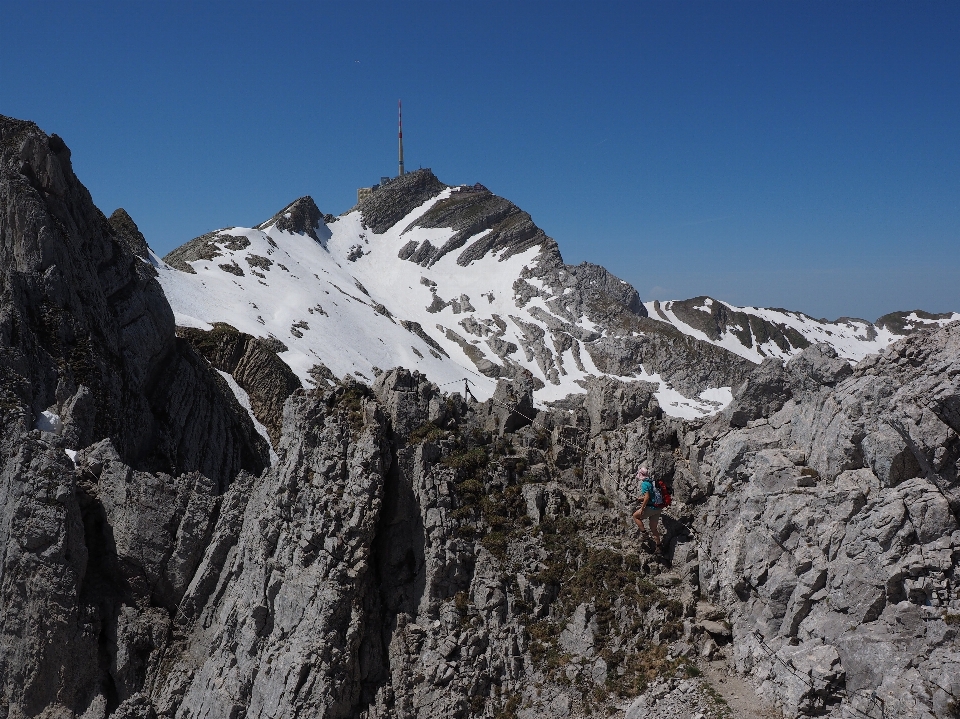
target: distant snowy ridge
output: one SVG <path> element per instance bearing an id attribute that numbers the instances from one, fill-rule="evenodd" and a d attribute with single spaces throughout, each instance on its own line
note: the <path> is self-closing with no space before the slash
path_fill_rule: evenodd
<path id="1" fill-rule="evenodd" d="M 789 356 L 804 342 L 827 340 L 845 357 L 858 358 L 896 338 L 893 330 L 852 324 L 822 328 L 798 313 L 734 307 L 705 297 L 681 303 L 642 303 L 634 288 L 595 264 L 565 265 L 555 242 L 541 231 L 524 211 L 480 185 L 460 187 L 445 186 L 427 169 L 388 182 L 340 218 L 322 214 L 310 197 L 299 199 L 259 226 L 226 228 L 194 239 L 154 263 L 179 326 L 206 329 L 222 322 L 255 337 L 274 337 L 286 347 L 279 355 L 307 387 L 345 374 L 370 383 L 378 372 L 397 366 L 418 370 L 449 391 L 461 390 L 465 377 L 480 400 L 491 397 L 500 378 L 528 383 L 540 404 L 583 392 L 592 379 L 608 375 L 626 382 L 644 380 L 658 384 L 657 398 L 667 415 L 691 418 L 713 414 L 730 403 L 732 389 L 764 355 Z M 748 344 L 736 339 L 739 325 L 752 326 L 756 339 Z M 784 330 L 760 330 L 761 321 Z"/>
<path id="2" fill-rule="evenodd" d="M 920 310 L 891 313 L 880 318 L 874 323 L 854 318 L 841 318 L 832 322 L 814 318 L 797 311 L 752 307 L 740 307 L 712 298 L 703 296 L 681 301 L 652 301 L 644 303 L 650 317 L 668 323 L 685 334 L 726 349 L 758 364 L 766 357 L 789 359 L 811 344 L 822 343 L 832 346 L 840 356 L 856 363 L 866 356 L 880 351 L 892 342 L 918 330 L 938 328 L 960 319 L 960 313 L 931 314 Z"/>

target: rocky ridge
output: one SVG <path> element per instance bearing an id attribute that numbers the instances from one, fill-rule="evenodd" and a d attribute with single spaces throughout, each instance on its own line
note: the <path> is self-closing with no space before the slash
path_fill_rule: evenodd
<path id="1" fill-rule="evenodd" d="M 706 295 L 682 301 L 654 301 L 645 303 L 650 316 L 675 327 L 683 333 L 724 348 L 755 363 L 759 363 L 769 356 L 787 360 L 812 344 L 828 344 L 848 361 L 855 362 L 872 353 L 878 352 L 894 341 L 913 332 L 936 328 L 960 319 L 960 313 L 933 314 L 919 310 L 886 314 L 872 323 L 863 319 L 843 317 L 833 321 L 812 318 L 804 313 L 778 308 L 737 307 Z"/>
<path id="2" fill-rule="evenodd" d="M 168 254 L 158 276 L 182 325 L 206 330 L 220 321 L 253 336 L 275 337 L 290 349 L 280 354 L 306 386 L 312 383 L 311 368 L 319 362 L 336 373 L 372 379 L 378 368 L 400 365 L 419 370 L 442 386 L 465 377 L 475 381 L 474 394 L 490 397 L 500 377 L 532 384 L 540 404 L 582 392 L 589 379 L 604 375 L 658 382 L 660 404 L 669 415 L 691 418 L 714 414 L 729 401 L 730 389 L 767 356 L 786 360 L 812 344 L 830 344 L 845 360 L 856 361 L 912 331 L 943 325 L 955 316 L 897 312 L 874 323 L 844 317 L 831 323 L 782 309 L 740 308 L 705 296 L 677 302 L 642 302 L 635 289 L 602 267 L 588 263 L 566 265 L 557 246 L 520 208 L 481 185 L 449 187 L 424 168 L 384 183 L 338 220 L 321 212 L 310 197 L 301 198 L 255 228 L 227 228 L 195 239 Z"/>
<path id="3" fill-rule="evenodd" d="M 910 336 L 852 367 L 829 346 L 811 345 L 784 364 L 773 357 L 739 371 L 728 407 L 708 419 L 688 421 L 664 414 L 659 383 L 595 376 L 584 380 L 585 392 L 538 409 L 534 381 L 500 379 L 485 402 L 446 392 L 418 371 L 383 370 L 368 384 L 314 365 L 315 387 L 274 386 L 286 343 L 221 326 L 173 333 L 173 316 L 145 261 L 135 256 L 71 174 L 58 143 L 28 123 L 4 120 L 0 128 L 3 259 L 0 469 L 0 715 L 86 717 L 488 717 L 663 716 L 666 712 L 729 716 L 704 662 L 724 659 L 757 682 L 761 697 L 788 716 L 953 717 L 960 692 L 956 638 L 960 605 L 955 567 L 960 556 L 960 322 Z M 676 499 L 664 518 L 666 557 L 645 551 L 628 522 L 640 462 L 671 484 Z M 555 280 L 610 288 L 577 299 L 626 322 L 657 322 L 629 306 L 635 293 L 588 265 L 578 278 L 555 272 Z M 271 429 L 277 460 L 267 468 L 267 449 L 216 368 L 233 377 Z M 570 308 L 532 267 L 525 282 L 556 300 L 553 318 Z M 60 309 L 53 333 L 42 309 L 55 301 Z M 24 259 L 58 257 L 64 270 Z M 84 355 L 73 349 L 73 337 L 89 338 Z M 373 299 L 359 280 L 352 297 Z M 124 422 L 104 422 L 100 406 Z M 724 351 L 695 341 L 697 352 Z M 667 330 L 664 343 L 687 341 Z M 604 308 L 603 292 L 621 295 Z M 405 210 L 388 202 L 383 216 Z"/>
<path id="4" fill-rule="evenodd" d="M 759 408 L 754 398 L 764 394 L 756 386 L 742 404 L 755 410 L 743 429 L 728 428 L 722 417 L 687 435 L 681 476 L 686 484 L 711 491 L 695 526 L 700 538 L 700 590 L 714 601 L 730 608 L 737 667 L 766 679 L 765 691 L 776 696 L 788 715 L 851 711 L 903 716 L 949 716 L 956 708 L 960 657 L 956 652 L 956 613 L 960 606 L 960 589 L 955 572 L 960 553 L 959 421 L 954 408 L 960 386 L 960 322 L 931 334 L 911 336 L 860 363 L 852 372 L 820 348 L 811 347 L 785 367 L 793 395 L 786 399 L 781 378 L 768 371 L 760 382 L 770 388 L 768 403 Z"/>

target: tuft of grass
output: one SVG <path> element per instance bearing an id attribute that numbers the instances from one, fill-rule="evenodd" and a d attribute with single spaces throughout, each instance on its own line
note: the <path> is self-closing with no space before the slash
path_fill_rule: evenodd
<path id="1" fill-rule="evenodd" d="M 506 560 L 507 556 L 508 536 L 502 531 L 492 530 L 481 539 L 481 544 L 497 558 L 502 562 Z"/>
<path id="2" fill-rule="evenodd" d="M 469 478 L 457 484 L 457 489 L 461 496 L 469 496 L 472 498 L 467 503 L 472 505 L 478 503 L 484 492 L 484 485 L 478 480 L 473 478 Z"/>
<path id="3" fill-rule="evenodd" d="M 640 693 L 654 677 L 675 672 L 681 661 L 667 658 L 667 641 L 682 632 L 682 603 L 670 599 L 646 578 L 639 554 L 622 555 L 610 549 L 595 549 L 588 546 L 579 535 L 579 526 L 574 518 L 564 517 L 556 520 L 546 520 L 537 528 L 548 557 L 545 568 L 531 578 L 535 582 L 552 585 L 557 588 L 557 597 L 550 618 L 529 625 L 531 658 L 554 680 L 562 682 L 565 678 L 559 670 L 566 663 L 557 646 L 559 634 L 578 606 L 584 603 L 592 604 L 595 613 L 597 650 L 607 663 L 608 673 L 603 689 L 604 697 L 611 693 L 624 698 Z M 615 634 L 621 631 L 632 637 L 641 637 L 655 629 L 651 640 L 638 639 L 633 650 L 613 651 L 610 647 Z M 661 619 L 653 628 L 645 624 L 646 612 L 658 608 Z M 595 690 L 579 679 L 583 691 L 589 694 Z M 625 614 L 629 619 L 625 625 L 619 615 Z"/>
<path id="4" fill-rule="evenodd" d="M 490 488 L 485 484 L 488 470 L 491 465 L 490 456 L 504 447 L 486 433 L 473 431 L 469 434 L 466 442 L 478 442 L 486 444 L 463 447 L 442 458 L 439 464 L 456 470 L 460 479 L 455 485 L 458 506 L 451 513 L 452 518 L 466 523 L 460 526 L 458 533 L 464 537 L 480 537 L 481 544 L 502 562 L 506 561 L 508 544 L 529 521 L 526 512 L 526 505 L 519 487 L 513 484 L 501 489 L 497 486 Z"/>
<path id="5" fill-rule="evenodd" d="M 721 719 L 730 719 L 732 715 L 730 706 L 720 693 L 709 683 L 704 682 L 703 687 L 704 691 L 716 710 L 717 716 Z"/>
<path id="6" fill-rule="evenodd" d="M 479 694 L 470 695 L 469 703 L 471 714 L 474 716 L 482 714 L 486 703 L 486 696 Z"/>
<path id="7" fill-rule="evenodd" d="M 363 406 L 365 401 L 373 396 L 372 390 L 364 384 L 354 383 L 337 389 L 327 397 L 327 405 L 332 410 L 346 413 L 347 419 L 353 433 L 357 434 L 363 426 Z"/>
<path id="8" fill-rule="evenodd" d="M 514 693 L 508 696 L 503 703 L 494 716 L 494 719 L 517 719 L 517 712 L 520 707 L 521 699 L 519 694 Z"/>
<path id="9" fill-rule="evenodd" d="M 464 450 L 448 455 L 440 460 L 443 465 L 451 468 L 463 470 L 467 475 L 473 475 L 487 466 L 489 459 L 485 451 L 480 447 L 472 447 L 474 448 Z"/>
<path id="10" fill-rule="evenodd" d="M 408 440 L 410 445 L 419 445 L 426 441 L 436 442 L 445 437 L 447 433 L 433 422 L 428 421 L 412 431 Z"/>

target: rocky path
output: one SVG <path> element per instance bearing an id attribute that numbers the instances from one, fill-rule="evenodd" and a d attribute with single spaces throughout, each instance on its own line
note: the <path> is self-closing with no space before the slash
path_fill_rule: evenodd
<path id="1" fill-rule="evenodd" d="M 701 665 L 704 683 L 715 692 L 714 696 L 719 695 L 729 708 L 731 716 L 741 719 L 782 719 L 782 713 L 764 701 L 757 695 L 755 687 L 749 678 L 735 672 L 725 660 L 706 662 Z"/>
<path id="2" fill-rule="evenodd" d="M 782 713 L 758 697 L 753 686 L 748 679 L 732 671 L 726 661 L 722 660 L 702 663 L 699 676 L 685 676 L 686 672 L 680 673 L 674 678 L 655 682 L 644 694 L 624 706 L 624 719 L 782 719 Z"/>

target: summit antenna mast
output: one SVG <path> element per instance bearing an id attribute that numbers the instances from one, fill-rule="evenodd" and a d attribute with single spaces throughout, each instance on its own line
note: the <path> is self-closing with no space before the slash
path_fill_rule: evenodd
<path id="1" fill-rule="evenodd" d="M 399 132 L 398 136 L 399 144 L 399 176 L 403 176 L 405 173 L 404 167 L 403 150 L 402 125 L 402 104 L 400 100 L 398 100 L 398 124 Z"/>

